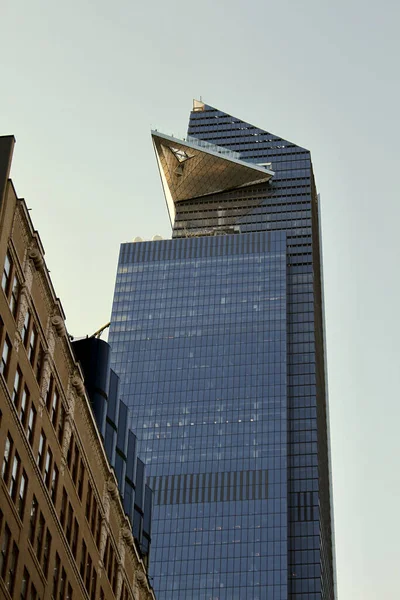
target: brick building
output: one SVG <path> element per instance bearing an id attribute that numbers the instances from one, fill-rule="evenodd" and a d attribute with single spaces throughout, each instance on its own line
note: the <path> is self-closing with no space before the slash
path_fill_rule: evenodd
<path id="1" fill-rule="evenodd" d="M 44 259 L 44 252 L 38 232 L 34 230 L 25 202 L 17 196 L 9 175 L 14 144 L 14 137 L 0 137 L 0 268 L 2 272 L 0 299 L 0 452 L 1 459 L 0 496 L 0 597 L 33 600 L 59 599 L 68 600 L 86 598 L 92 600 L 149 600 L 154 598 L 145 567 L 133 539 L 130 522 L 124 511 L 114 471 L 110 466 L 94 418 L 85 388 L 81 369 L 75 359 L 65 327 L 63 308 L 54 291 Z"/>

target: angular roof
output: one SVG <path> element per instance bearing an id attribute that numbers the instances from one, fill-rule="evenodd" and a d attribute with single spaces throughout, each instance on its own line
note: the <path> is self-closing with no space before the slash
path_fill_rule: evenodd
<path id="1" fill-rule="evenodd" d="M 240 154 L 229 150 L 189 136 L 187 140 L 183 140 L 168 136 L 157 131 L 152 131 L 152 138 L 171 220 L 172 221 L 175 214 L 175 204 L 178 202 L 219 192 L 267 181 L 274 175 L 273 171 L 259 165 L 241 160 Z"/>

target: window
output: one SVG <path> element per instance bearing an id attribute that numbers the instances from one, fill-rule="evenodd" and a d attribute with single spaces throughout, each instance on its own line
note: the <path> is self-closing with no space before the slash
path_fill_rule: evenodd
<path id="1" fill-rule="evenodd" d="M 11 275 L 12 263 L 11 258 L 8 252 L 7 253 L 5 259 L 4 267 L 3 271 L 2 280 L 2 288 L 7 297 L 8 296 L 9 288 L 10 287 Z"/>
<path id="2" fill-rule="evenodd" d="M 34 432 L 36 420 L 36 410 L 32 402 L 29 413 L 28 425 L 27 436 L 29 442 L 32 447 L 33 444 L 34 436 Z"/>
<path id="3" fill-rule="evenodd" d="M 77 484 L 77 480 L 79 463 L 80 456 L 79 449 L 77 444 L 75 444 L 75 452 L 74 461 L 72 469 L 72 478 L 74 482 L 75 486 Z"/>
<path id="4" fill-rule="evenodd" d="M 91 576 L 92 575 L 91 570 L 92 572 L 92 560 L 89 554 L 87 556 L 86 575 L 85 586 L 89 594 L 90 590 Z"/>
<path id="5" fill-rule="evenodd" d="M 68 497 L 65 488 L 63 488 L 63 492 L 61 505 L 60 516 L 60 521 L 63 528 L 64 528 L 66 516 L 67 503 L 67 499 Z"/>
<path id="6" fill-rule="evenodd" d="M 64 431 L 65 421 L 65 410 L 63 404 L 61 403 L 60 413 L 60 417 L 58 423 L 58 440 L 60 444 L 61 446 L 62 444 Z"/>
<path id="7" fill-rule="evenodd" d="M 58 412 L 59 402 L 59 395 L 56 389 L 54 389 L 52 396 L 52 402 L 51 407 L 50 418 L 54 428 L 56 429 L 57 423 Z"/>
<path id="8" fill-rule="evenodd" d="M 17 482 L 19 475 L 19 471 L 21 463 L 20 458 L 17 452 L 15 452 L 11 473 L 11 477 L 9 487 L 9 493 L 14 503 L 16 499 L 17 489 Z"/>
<path id="9" fill-rule="evenodd" d="M 99 550 L 100 548 L 101 531 L 101 527 L 102 521 L 100 513 L 98 514 L 97 525 L 96 540 L 96 545 Z"/>
<path id="10" fill-rule="evenodd" d="M 74 441 L 72 433 L 71 436 L 67 453 L 67 460 L 68 468 L 71 469 L 72 457 Z"/>
<path id="11" fill-rule="evenodd" d="M 50 484 L 51 471 L 52 461 L 52 453 L 50 448 L 48 446 L 46 454 L 45 465 L 44 476 L 43 476 L 46 487 L 49 488 Z"/>
<path id="12" fill-rule="evenodd" d="M 25 566 L 23 573 L 22 581 L 21 583 L 21 587 L 20 600 L 27 600 L 28 596 L 28 590 L 30 578 L 30 576 Z"/>
<path id="13" fill-rule="evenodd" d="M 28 357 L 30 362 L 32 366 L 34 365 L 34 361 L 37 342 L 38 337 L 37 332 L 36 326 L 34 325 L 33 325 L 29 339 L 28 353 Z"/>
<path id="14" fill-rule="evenodd" d="M 9 475 L 10 465 L 10 461 L 13 448 L 13 440 L 10 435 L 11 434 L 8 434 L 6 440 L 2 469 L 2 475 L 3 479 L 7 485 Z"/>
<path id="15" fill-rule="evenodd" d="M 76 518 L 74 520 L 74 531 L 73 535 L 72 546 L 71 547 L 74 558 L 76 559 L 79 530 L 79 525 Z"/>
<path id="16" fill-rule="evenodd" d="M 80 499 L 81 501 L 82 499 L 83 491 L 84 473 L 85 469 L 83 459 L 81 459 L 80 466 L 80 471 L 78 483 L 78 495 Z"/>
<path id="17" fill-rule="evenodd" d="M 10 543 L 11 537 L 11 533 L 9 528 L 6 524 L 3 534 L 1 542 L 0 559 L 0 573 L 2 578 L 5 579 L 9 550 Z"/>
<path id="18" fill-rule="evenodd" d="M 61 578 L 60 585 L 60 591 L 59 596 L 60 600 L 64 600 L 65 591 L 66 583 L 66 573 L 64 568 L 62 568 Z"/>
<path id="19" fill-rule="evenodd" d="M 91 595 L 90 596 L 91 600 L 95 600 L 96 596 L 97 578 L 97 574 L 95 568 L 93 568 L 92 575 L 91 591 Z"/>
<path id="20" fill-rule="evenodd" d="M 16 275 L 14 275 L 10 299 L 9 302 L 11 311 L 15 320 L 16 317 L 18 308 L 18 303 L 20 291 L 20 284 L 18 279 Z"/>
<path id="21" fill-rule="evenodd" d="M 30 315 L 29 311 L 27 311 L 25 317 L 21 335 L 24 346 L 27 347 L 29 329 L 30 321 Z"/>
<path id="22" fill-rule="evenodd" d="M 90 525 L 93 536 L 95 536 L 96 531 L 96 527 L 97 507 L 97 502 L 94 496 L 93 497 L 92 508 L 91 521 Z"/>
<path id="23" fill-rule="evenodd" d="M 36 542 L 36 556 L 40 564 L 42 553 L 45 524 L 45 520 L 43 514 L 40 512 L 39 522 L 37 531 Z"/>
<path id="24" fill-rule="evenodd" d="M 82 579 L 84 579 L 86 563 L 86 560 L 87 548 L 84 540 L 82 538 L 82 548 L 81 555 L 80 572 Z"/>
<path id="25" fill-rule="evenodd" d="M 88 521 L 89 523 L 91 509 L 92 495 L 92 487 L 89 480 L 88 481 L 87 493 L 86 504 L 86 508 L 85 512 L 86 518 Z"/>
<path id="26" fill-rule="evenodd" d="M 46 437 L 43 431 L 42 429 L 39 442 L 38 456 L 37 459 L 37 463 L 39 467 L 39 469 L 42 473 L 45 451 Z"/>
<path id="27" fill-rule="evenodd" d="M 35 536 L 37 517 L 38 511 L 38 502 L 35 496 L 33 496 L 30 515 L 29 534 L 29 539 L 32 545 L 33 545 Z"/>
<path id="28" fill-rule="evenodd" d="M 26 472 L 23 470 L 21 477 L 19 489 L 18 500 L 18 505 L 17 507 L 18 513 L 22 521 L 24 514 L 26 497 L 28 482 L 28 478 Z"/>
<path id="29" fill-rule="evenodd" d="M 37 600 L 37 591 L 32 582 L 31 586 L 30 595 L 30 600 Z"/>
<path id="30" fill-rule="evenodd" d="M 108 561 L 108 567 L 107 572 L 110 583 L 112 582 L 113 565 L 114 559 L 114 551 L 112 546 L 110 542 L 109 550 Z"/>
<path id="31" fill-rule="evenodd" d="M 71 543 L 72 528 L 73 516 L 73 509 L 71 503 L 69 503 L 68 510 L 68 514 L 66 530 L 66 537 L 69 544 Z"/>
<path id="32" fill-rule="evenodd" d="M 54 384 L 54 380 L 53 375 L 50 375 L 50 377 L 46 394 L 46 398 L 45 401 L 47 410 L 50 416 L 51 404 L 52 396 L 52 392 Z"/>
<path id="33" fill-rule="evenodd" d="M 57 552 L 56 554 L 55 563 L 53 575 L 53 584 L 52 595 L 55 600 L 57 597 L 57 593 L 59 584 L 60 570 L 60 558 Z"/>
<path id="34" fill-rule="evenodd" d="M 70 583 L 69 582 L 67 588 L 67 592 L 66 599 L 64 600 L 72 600 L 73 598 L 73 593 L 72 588 Z"/>
<path id="35" fill-rule="evenodd" d="M 0 365 L 0 374 L 1 372 L 6 379 L 7 376 L 11 354 L 11 343 L 7 335 L 4 341 L 4 342 L 1 360 Z"/>
<path id="36" fill-rule="evenodd" d="M 35 587 L 32 582 L 31 585 L 31 598 L 30 596 L 29 600 L 37 600 L 37 592 Z"/>
<path id="37" fill-rule="evenodd" d="M 21 390 L 22 380 L 22 373 L 19 367 L 18 366 L 15 374 L 13 390 L 12 396 L 12 400 L 15 406 L 18 408 L 20 394 Z"/>
<path id="38" fill-rule="evenodd" d="M 48 529 L 47 530 L 45 540 L 44 550 L 43 555 L 43 563 L 42 561 L 43 568 L 43 572 L 47 580 L 49 562 L 49 557 L 51 549 L 52 536 L 51 535 Z"/>
<path id="39" fill-rule="evenodd" d="M 55 463 L 53 465 L 52 479 L 51 482 L 51 498 L 54 505 L 56 502 L 57 489 L 58 483 L 59 471 Z"/>
<path id="40" fill-rule="evenodd" d="M 10 563 L 9 565 L 6 586 L 11 597 L 13 595 L 15 580 L 16 569 L 17 569 L 19 551 L 17 546 L 14 541 L 10 559 Z"/>
<path id="41" fill-rule="evenodd" d="M 22 394 L 20 412 L 20 420 L 24 428 L 25 428 L 26 424 L 27 413 L 27 409 L 29 402 L 29 391 L 26 385 L 25 384 Z"/>
<path id="42" fill-rule="evenodd" d="M 40 384 L 40 382 L 41 377 L 44 361 L 45 353 L 42 345 L 39 341 L 37 355 L 34 367 L 34 371 L 36 379 Z"/>

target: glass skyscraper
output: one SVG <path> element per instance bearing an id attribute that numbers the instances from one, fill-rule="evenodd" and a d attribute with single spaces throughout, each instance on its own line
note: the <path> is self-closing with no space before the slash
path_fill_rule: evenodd
<path id="1" fill-rule="evenodd" d="M 113 351 L 113 367 L 120 377 L 123 401 L 129 405 L 154 494 L 151 573 L 158 600 L 333 600 L 335 596 L 328 415 L 325 376 L 323 304 L 318 200 L 309 151 L 195 100 L 186 140 L 181 140 L 153 131 L 152 137 L 173 229 L 172 240 L 139 241 L 121 245 L 109 338 Z"/>

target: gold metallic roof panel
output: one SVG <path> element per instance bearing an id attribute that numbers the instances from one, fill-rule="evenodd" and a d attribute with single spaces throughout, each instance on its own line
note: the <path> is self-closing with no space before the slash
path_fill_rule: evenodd
<path id="1" fill-rule="evenodd" d="M 182 201 L 240 187 L 268 181 L 275 174 L 266 168 L 238 159 L 239 154 L 199 140 L 181 140 L 153 131 L 152 138 L 160 170 L 163 185 L 170 213 L 173 208 L 172 204 Z"/>

